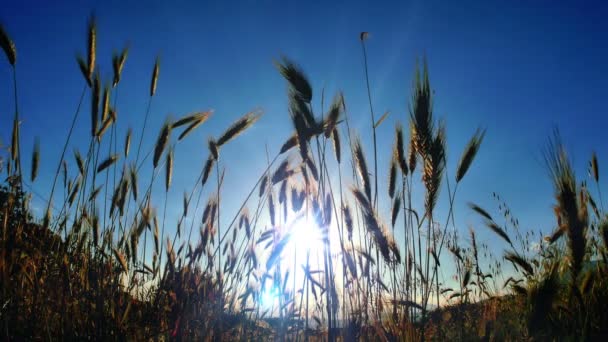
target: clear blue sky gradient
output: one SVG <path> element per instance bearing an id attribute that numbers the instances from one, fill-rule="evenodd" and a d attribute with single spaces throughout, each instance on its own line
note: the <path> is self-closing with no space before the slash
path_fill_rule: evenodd
<path id="1" fill-rule="evenodd" d="M 463 147 L 478 126 L 487 128 L 486 137 L 474 164 L 460 186 L 456 206 L 456 223 L 464 234 L 469 224 L 476 226 L 482 240 L 499 249 L 504 245 L 481 227 L 481 221 L 465 205 L 471 200 L 493 211 L 497 207 L 490 194 L 496 192 L 508 202 L 523 228 L 549 232 L 554 224 L 551 208 L 553 201 L 551 185 L 540 153 L 554 127 L 558 127 L 574 161 L 579 179 L 588 179 L 586 167 L 593 150 L 598 153 L 601 172 L 608 163 L 606 106 L 608 66 L 608 8 L 605 2 L 554 1 L 347 1 L 327 3 L 323 1 L 218 1 L 166 2 L 101 1 L 53 2 L 12 1 L 3 3 L 0 19 L 16 44 L 24 161 L 27 171 L 34 137 L 42 137 L 41 178 L 32 186 L 39 194 L 48 195 L 57 161 L 84 82 L 74 58 L 77 53 L 86 53 L 86 23 L 91 10 L 96 12 L 98 27 L 98 61 L 103 79 L 111 80 L 111 53 L 128 44 L 130 48 L 118 93 L 119 138 L 122 145 L 127 126 L 133 126 L 136 142 L 147 104 L 150 75 L 156 54 L 161 57 L 161 69 L 145 144 L 152 145 L 167 114 L 178 117 L 193 111 L 215 109 L 212 118 L 176 148 L 175 175 L 168 221 L 180 214 L 183 189 L 190 189 L 207 156 L 206 137 L 220 134 L 231 122 L 251 109 L 262 108 L 265 113 L 256 126 L 221 151 L 227 177 L 223 198 L 239 204 L 266 165 L 266 144 L 272 157 L 293 129 L 287 111 L 286 84 L 271 62 L 284 55 L 298 63 L 308 75 L 314 90 L 314 105 L 318 114 L 322 87 L 328 102 L 338 90 L 343 90 L 353 125 L 363 138 L 370 164 L 372 160 L 371 133 L 359 33 L 369 30 L 368 57 L 373 102 L 377 117 L 388 109 L 392 113 L 379 129 L 379 168 L 386 177 L 395 121 L 406 121 L 416 58 L 427 57 L 435 99 L 435 114 L 446 121 L 448 138 L 448 171 L 452 180 Z M 4 57 L 0 57 L 0 136 L 6 145 L 10 138 L 10 122 L 13 110 L 11 70 Z M 90 125 L 88 97 L 78 122 L 73 145 L 86 155 Z M 446 220 L 447 196 L 444 187 L 438 208 L 440 221 Z M 234 216 L 236 208 L 228 208 L 226 218 Z M 387 199 L 385 187 L 381 188 L 381 199 Z M 72 163 L 72 147 L 66 156 Z M 385 203 L 382 214 L 388 217 Z"/>

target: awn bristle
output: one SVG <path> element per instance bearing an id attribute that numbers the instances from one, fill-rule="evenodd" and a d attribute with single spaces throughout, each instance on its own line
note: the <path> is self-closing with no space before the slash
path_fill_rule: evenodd
<path id="1" fill-rule="evenodd" d="M 34 144 L 34 150 L 32 156 L 31 178 L 32 183 L 37 177 L 39 167 L 40 155 L 40 142 L 38 138 L 36 138 Z"/>

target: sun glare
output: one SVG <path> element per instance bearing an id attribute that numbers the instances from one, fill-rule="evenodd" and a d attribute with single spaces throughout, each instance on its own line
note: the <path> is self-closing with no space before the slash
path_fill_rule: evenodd
<path id="1" fill-rule="evenodd" d="M 299 251 L 295 253 L 299 256 L 300 252 L 315 254 L 323 251 L 323 236 L 321 230 L 317 225 L 312 218 L 300 217 L 293 222 L 291 230 L 291 244 L 293 248 Z"/>

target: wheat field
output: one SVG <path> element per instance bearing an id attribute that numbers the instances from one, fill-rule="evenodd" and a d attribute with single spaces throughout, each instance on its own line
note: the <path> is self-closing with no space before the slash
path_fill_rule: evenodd
<path id="1" fill-rule="evenodd" d="M 18 90 L 29 85 L 18 83 L 19 55 L 7 27 L 0 26 L 0 43 L 13 77 L 10 81 L 15 103 L 1 103 L 0 119 L 12 126 L 9 144 L 2 149 L 0 171 L 6 176 L 0 188 L 1 253 L 0 258 L 0 335 L 5 340 L 243 340 L 336 341 L 369 340 L 392 341 L 597 339 L 608 336 L 608 317 L 602 305 L 608 300 L 608 218 L 601 204 L 598 158 L 594 152 L 589 161 L 589 179 L 578 178 L 557 130 L 541 152 L 554 190 L 554 232 L 548 236 L 524 231 L 503 197 L 493 194 L 498 210 L 490 210 L 471 202 L 468 209 L 484 223 L 476 227 L 457 229 L 453 211 L 459 188 L 491 133 L 471 124 L 472 135 L 466 146 L 454 146 L 449 156 L 457 161 L 456 169 L 448 169 L 447 126 L 434 112 L 435 97 L 426 60 L 417 65 L 406 116 L 396 121 L 391 144 L 383 147 L 376 135 L 390 112 L 378 116 L 371 106 L 367 53 L 368 32 L 359 34 L 369 104 L 369 132 L 356 132 L 349 123 L 348 94 L 336 93 L 328 104 L 312 86 L 305 72 L 290 58 L 277 58 L 273 65 L 286 82 L 291 130 L 278 133 L 270 151 L 259 148 L 259 159 L 268 161 L 264 173 L 252 175 L 254 186 L 239 193 L 224 192 L 225 169 L 247 167 L 226 161 L 230 144 L 268 117 L 258 108 L 237 117 L 223 131 L 209 132 L 209 139 L 199 144 L 204 159 L 191 188 L 181 195 L 171 191 L 173 178 L 181 176 L 174 154 L 193 132 L 203 130 L 216 113 L 209 109 L 166 118 L 161 128 L 148 125 L 158 84 L 163 82 L 161 59 L 157 57 L 144 84 L 149 84 L 147 111 L 138 126 L 124 127 L 117 100 L 123 69 L 129 68 L 128 48 L 111 55 L 112 70 L 99 71 L 98 35 L 96 20 L 92 15 L 86 26 L 86 53 L 75 58 L 85 86 L 73 116 L 62 118 L 67 133 L 59 160 L 43 159 L 45 136 L 37 137 L 31 156 L 21 148 L 22 137 Z M 53 184 L 39 216 L 31 209 L 28 188 L 42 177 Z M 476 238 L 479 230 L 490 231 L 505 249 L 497 253 Z M 88 121 L 87 141 L 74 141 L 74 122 L 79 118 Z M 449 196 L 448 214 L 436 210 L 440 192 Z M 39 174 L 41 162 L 49 163 L 55 173 Z M 365 145 L 359 135 L 371 134 L 373 143 Z M 22 169 L 22 158 L 30 158 L 31 170 Z M 158 132 L 154 141 L 143 139 L 148 131 Z M 379 155 L 388 156 L 390 165 L 379 165 Z M 423 197 L 412 196 L 414 186 L 423 190 Z M 227 203 L 239 209 L 226 215 Z M 118 125 L 126 129 L 126 136 L 118 136 Z M 175 218 L 167 213 L 174 208 L 181 213 Z M 165 193 L 151 191 L 158 183 Z"/>

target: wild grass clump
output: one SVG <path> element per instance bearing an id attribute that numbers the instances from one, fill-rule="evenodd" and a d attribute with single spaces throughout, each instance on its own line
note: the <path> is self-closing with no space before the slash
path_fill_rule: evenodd
<path id="1" fill-rule="evenodd" d="M 255 340 L 502 340 L 579 338 L 592 339 L 607 335 L 608 315 L 602 307 L 608 298 L 608 214 L 604 212 L 600 189 L 598 156 L 593 154 L 588 168 L 596 193 L 578 179 L 557 133 L 544 153 L 554 190 L 556 223 L 549 235 L 524 231 L 504 200 L 495 193 L 499 214 L 471 202 L 470 207 L 483 221 L 482 227 L 458 227 L 453 209 L 458 189 L 481 152 L 486 130 L 476 129 L 463 151 L 455 170 L 448 170 L 447 126 L 433 114 L 434 95 L 427 63 L 416 67 L 408 115 L 395 123 L 393 146 L 377 146 L 376 130 L 387 124 L 388 110 L 376 121 L 370 89 L 367 54 L 368 32 L 360 35 L 371 120 L 369 132 L 356 132 L 350 127 L 345 95 L 338 91 L 327 109 L 322 91 L 318 108 L 311 81 L 297 64 L 285 57 L 274 63 L 287 85 L 288 120 L 293 126 L 268 157 L 265 171 L 251 179 L 252 187 L 238 194 L 224 191 L 224 168 L 242 167 L 224 157 L 235 152 L 229 147 L 262 118 L 262 112 L 255 110 L 238 117 L 219 136 L 207 131 L 209 138 L 201 143 L 200 168 L 191 188 L 176 197 L 172 180 L 179 175 L 180 166 L 176 164 L 181 142 L 206 127 L 214 111 L 196 109 L 177 118 L 167 118 L 161 127 L 148 127 L 154 99 L 162 99 L 162 78 L 158 56 L 152 65 L 141 127 L 131 127 L 119 116 L 121 80 L 129 76 L 128 47 L 112 55 L 112 73 L 103 72 L 96 62 L 106 52 L 96 50 L 101 34 L 92 16 L 86 30 L 86 56 L 75 59 L 83 76 L 83 92 L 77 102 L 59 160 L 44 160 L 39 139 L 34 142 L 29 177 L 23 177 L 15 43 L 0 25 L 0 44 L 13 73 L 14 107 L 11 142 L 0 162 L 0 172 L 6 172 L 6 180 L 0 188 L 0 337 L 10 339 Z M 54 177 L 42 217 L 34 217 L 27 192 L 43 177 Z M 88 144 L 70 140 L 85 97 L 91 101 Z M 488 229 L 505 248 L 501 251 L 479 239 L 478 229 Z M 54 176 L 40 174 L 40 164 L 57 164 Z M 385 171 L 378 168 L 378 154 L 386 151 L 389 162 Z M 143 138 L 149 129 L 159 130 L 152 143 Z M 226 200 L 237 204 L 237 212 L 227 213 Z M 423 190 L 424 198 L 412 197 L 415 186 Z M 387 193 L 378 193 L 379 182 L 387 182 Z M 160 180 L 164 195 L 151 192 Z M 167 214 L 168 208 L 182 210 L 176 217 Z M 124 139 L 117 136 L 118 127 L 126 128 Z"/>

